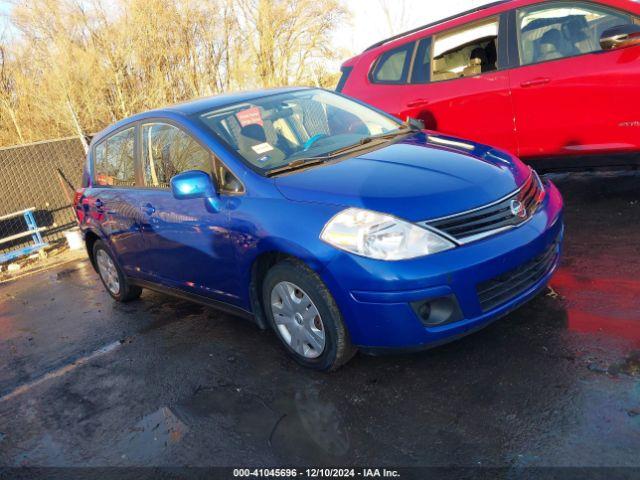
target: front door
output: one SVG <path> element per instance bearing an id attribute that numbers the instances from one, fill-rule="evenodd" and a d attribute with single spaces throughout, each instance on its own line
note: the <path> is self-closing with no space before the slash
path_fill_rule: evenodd
<path id="1" fill-rule="evenodd" d="M 518 10 L 516 16 L 516 24 L 520 62 L 521 66 L 509 72 L 516 118 L 516 126 L 520 157 L 558 156 L 635 151 L 640 150 L 640 96 L 637 89 L 640 84 L 640 46 L 603 52 L 599 45 L 600 36 L 608 28 L 633 22 L 631 15 L 589 2 L 573 2 L 559 1 L 540 4 Z"/>
<path id="2" fill-rule="evenodd" d="M 229 217 L 223 201 L 219 212 L 212 208 L 206 199 L 176 200 L 170 189 L 170 178 L 177 174 L 189 170 L 202 170 L 212 175 L 213 169 L 212 154 L 189 134 L 176 126 L 160 122 L 154 122 L 141 125 L 141 161 L 146 189 L 138 191 L 138 207 L 146 219 L 142 228 L 146 251 L 141 265 L 146 270 L 145 274 L 163 285 L 181 289 L 230 303 L 237 303 L 237 294 L 234 281 L 235 263 L 228 233 Z"/>

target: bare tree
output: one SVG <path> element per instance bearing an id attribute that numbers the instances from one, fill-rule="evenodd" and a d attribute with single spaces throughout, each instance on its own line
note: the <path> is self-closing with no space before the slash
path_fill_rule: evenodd
<path id="1" fill-rule="evenodd" d="M 294 84 L 327 85 L 335 81 L 335 74 L 326 70 L 327 62 L 337 55 L 330 42 L 332 32 L 347 20 L 347 13 L 338 0 L 15 0 L 9 21 L 19 35 L 0 42 L 0 145 L 4 145 L 97 131 L 116 120 L 139 111 L 200 96 L 238 89 Z"/>

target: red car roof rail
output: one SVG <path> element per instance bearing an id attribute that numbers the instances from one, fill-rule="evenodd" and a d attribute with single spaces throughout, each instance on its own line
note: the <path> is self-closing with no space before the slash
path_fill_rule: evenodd
<path id="1" fill-rule="evenodd" d="M 511 1 L 512 0 L 498 0 L 454 15 L 441 20 L 412 29 L 380 41 L 366 48 L 363 52 L 371 50 L 387 43 L 401 38 L 431 27 L 468 15 L 493 7 L 498 6 Z"/>

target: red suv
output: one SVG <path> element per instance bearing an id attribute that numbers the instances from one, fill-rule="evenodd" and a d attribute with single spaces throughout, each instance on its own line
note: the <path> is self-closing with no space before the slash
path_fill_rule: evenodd
<path id="1" fill-rule="evenodd" d="M 343 64 L 338 90 L 404 119 L 411 117 L 422 120 L 427 128 L 500 147 L 518 155 L 542 168 L 576 165 L 626 164 L 640 160 L 640 2 L 627 0 L 569 1 L 512 0 L 496 2 L 445 20 L 404 33 L 378 43 Z"/>

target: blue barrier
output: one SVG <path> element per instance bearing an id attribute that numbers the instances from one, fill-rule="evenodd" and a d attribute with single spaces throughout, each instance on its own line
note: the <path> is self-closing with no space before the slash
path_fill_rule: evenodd
<path id="1" fill-rule="evenodd" d="M 6 220 L 12 218 L 23 216 L 27 226 L 27 230 L 4 238 L 0 239 L 0 245 L 21 238 L 28 236 L 32 236 L 33 244 L 28 246 L 17 249 L 4 254 L 0 254 L 0 264 L 4 263 L 17 258 L 36 252 L 41 252 L 44 248 L 48 246 L 48 243 L 44 242 L 40 232 L 47 229 L 44 227 L 38 227 L 33 214 L 35 207 L 16 212 L 11 213 L 0 217 L 0 221 Z"/>

